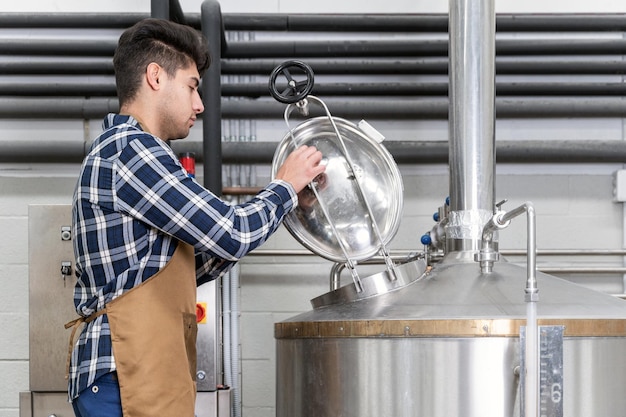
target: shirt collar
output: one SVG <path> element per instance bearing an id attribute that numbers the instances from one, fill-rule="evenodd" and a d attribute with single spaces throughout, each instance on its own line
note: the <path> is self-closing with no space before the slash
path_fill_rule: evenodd
<path id="1" fill-rule="evenodd" d="M 110 127 L 122 124 L 127 124 L 142 130 L 141 126 L 137 120 L 133 117 L 129 115 L 123 115 L 114 113 L 110 113 L 105 118 L 103 122 L 103 129 L 105 130 L 110 128 Z"/>

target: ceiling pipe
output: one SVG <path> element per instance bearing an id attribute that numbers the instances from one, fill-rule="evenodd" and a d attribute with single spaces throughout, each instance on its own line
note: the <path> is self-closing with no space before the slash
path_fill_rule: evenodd
<path id="1" fill-rule="evenodd" d="M 5 75 L 102 75 L 110 75 L 114 74 L 112 57 L 77 57 L 57 56 L 53 57 L 31 56 L 2 56 L 0 59 L 0 74 Z"/>
<path id="2" fill-rule="evenodd" d="M 35 13 L 24 13 L 6 12 L 0 14 L 0 27 L 5 28 L 59 28 L 66 29 L 70 28 L 83 29 L 87 29 L 100 28 L 104 29 L 115 28 L 126 28 L 131 26 L 135 23 L 144 18 L 149 17 L 149 14 L 139 13 Z"/>
<path id="3" fill-rule="evenodd" d="M 448 14 L 381 14 L 377 15 L 357 14 L 276 14 L 228 13 L 223 15 L 225 30 L 306 31 L 341 31 L 402 32 L 448 32 Z M 626 31 L 626 14 L 497 14 L 496 19 L 496 27 L 498 32 L 557 32 Z M 143 18 L 149 17 L 149 13 L 121 13 L 117 14 L 103 13 L 0 13 L 0 28 L 91 28 L 95 27 L 108 28 L 127 28 Z M 192 26 L 199 28 L 201 17 L 199 13 L 186 13 L 185 20 Z"/>
<path id="4" fill-rule="evenodd" d="M 626 163 L 626 141 L 618 140 L 567 140 L 548 139 L 544 140 L 517 140 L 513 141 L 497 140 L 495 144 L 497 163 L 521 163 L 525 164 L 546 163 L 566 164 L 570 163 L 619 164 Z M 393 157 L 396 163 L 403 165 L 448 163 L 449 147 L 448 141 L 409 140 L 405 141 L 387 140 L 382 143 Z M 270 164 L 277 146 L 277 142 L 222 142 L 222 162 L 230 164 Z M 199 149 L 201 145 L 197 142 L 183 141 L 174 141 L 171 146 L 178 152 L 195 152 L 199 154 Z"/>
<path id="5" fill-rule="evenodd" d="M 537 97 L 509 98 L 496 98 L 496 110 L 498 118 L 542 118 L 623 117 L 626 113 L 626 101 L 619 97 Z M 373 100 L 350 100 L 331 98 L 324 100 L 330 109 L 341 109 L 334 112 L 336 117 L 349 118 L 363 118 L 389 120 L 417 120 L 448 119 L 448 97 L 398 100 L 381 98 Z M 239 100 L 233 103 L 226 100 L 222 105 L 222 118 L 275 119 L 284 106 L 270 99 L 259 99 L 257 100 Z M 322 116 L 321 111 L 317 109 L 310 109 L 310 117 Z"/>
<path id="6" fill-rule="evenodd" d="M 230 41 L 223 53 L 223 58 L 289 58 L 298 57 L 302 58 L 321 57 L 409 57 L 446 56 L 448 52 L 448 42 L 444 39 L 397 39 L 395 40 L 362 40 L 340 41 L 335 40 L 251 41 Z M 501 39 L 496 42 L 496 52 L 500 55 L 606 55 L 626 55 L 626 39 Z M 74 38 L 56 39 L 41 38 L 15 39 L 4 39 L 0 44 L 0 55 L 34 55 L 53 56 L 57 55 L 78 56 L 112 56 L 117 43 L 117 37 L 113 36 L 96 39 L 78 39 Z"/>
<path id="7" fill-rule="evenodd" d="M 85 77 L 77 77 L 75 76 L 62 78 L 58 77 L 39 76 L 27 81 L 24 77 L 20 77 L 18 82 L 7 76 L 4 78 L 0 77 L 0 96 L 37 96 L 41 97 L 46 96 L 77 96 L 81 97 L 100 96 L 109 96 L 114 99 L 117 93 L 115 83 L 113 76 Z"/>
<path id="8" fill-rule="evenodd" d="M 626 164 L 626 141 L 616 140 L 549 140 L 496 141 L 496 163 L 509 163 L 532 164 L 538 163 L 553 164 L 585 163 L 594 164 Z M 0 141 L 0 163 L 80 163 L 86 154 L 85 150 L 88 145 L 78 139 L 74 140 L 47 142 L 35 140 Z M 383 144 L 399 165 L 425 164 L 448 164 L 449 145 L 447 141 L 426 141 L 422 140 L 408 141 L 386 140 Z M 225 142 L 221 144 L 222 164 L 254 164 L 267 165 L 271 163 L 277 144 L 276 142 Z M 203 146 L 202 142 L 183 140 L 172 142 L 172 148 L 176 153 L 187 152 L 195 152 L 197 163 L 204 163 Z"/>
<path id="9" fill-rule="evenodd" d="M 313 69 L 316 75 L 329 74 L 348 74 L 352 75 L 391 74 L 395 75 L 404 74 L 417 75 L 428 74 L 447 75 L 448 67 L 448 57 L 398 58 L 381 58 L 327 59 L 311 58 L 306 61 Z M 534 74 L 626 74 L 626 61 L 619 59 L 599 59 L 589 60 L 589 58 L 545 56 L 541 57 L 496 57 L 496 74 L 519 74 L 523 75 Z M 251 61 L 222 59 L 222 70 L 224 74 L 243 74 L 266 75 L 285 60 L 279 59 L 258 59 Z M 3 66 L 0 60 L 0 71 Z"/>
<path id="10" fill-rule="evenodd" d="M 119 111 L 118 98 L 94 98 L 90 99 L 82 98 L 42 98 L 2 97 L 0 100 L 0 118 L 6 118 L 29 119 L 101 119 L 109 113 Z"/>
<path id="11" fill-rule="evenodd" d="M 40 76 L 26 82 L 22 76 L 19 81 L 0 77 L 0 95 L 9 96 L 109 96 L 114 97 L 116 93 L 115 82 L 112 76 L 92 77 L 52 77 Z M 324 97 L 343 96 L 382 96 L 386 97 L 429 96 L 448 96 L 448 82 L 383 82 L 353 83 L 316 83 L 311 94 Z M 601 82 L 593 83 L 549 82 L 497 82 L 496 87 L 497 96 L 626 96 L 626 84 Z M 246 97 L 250 98 L 269 97 L 267 83 L 222 83 L 221 88 L 221 97 Z"/>
<path id="12" fill-rule="evenodd" d="M 448 96 L 448 82 L 372 82 L 362 83 L 356 82 L 332 83 L 316 82 L 312 90 L 312 94 L 325 97 L 340 96 L 398 96 L 402 97 L 411 96 Z M 591 83 L 579 82 L 497 82 L 495 86 L 497 96 L 626 96 L 626 84 L 619 82 L 595 82 Z M 249 83 L 245 84 L 222 84 L 222 96 L 250 97 L 255 98 L 269 95 L 266 83 L 260 84 Z M 0 83 L 0 94 L 6 87 Z M 11 91 L 19 91 L 16 87 L 11 86 Z M 37 89 L 33 85 L 33 90 Z"/>
<path id="13" fill-rule="evenodd" d="M 306 60 L 317 75 L 329 74 L 372 75 L 447 75 L 448 65 L 448 57 L 424 57 L 399 59 L 377 58 L 329 59 L 313 58 Z M 619 59 L 593 59 L 574 57 L 496 57 L 496 75 L 547 75 L 556 74 L 579 75 L 587 74 L 600 75 L 626 75 L 626 61 Z M 113 67 L 111 57 L 70 56 L 0 56 L 0 75 L 74 75 L 78 74 L 93 75 L 113 75 Z M 273 69 L 284 61 L 283 59 L 258 59 L 253 61 L 221 59 L 222 75 L 269 75 Z"/>
<path id="14" fill-rule="evenodd" d="M 114 36 L 95 39 L 57 38 L 33 38 L 19 39 L 9 38 L 3 39 L 0 43 L 0 55 L 16 55 L 20 56 L 29 55 L 56 56 L 103 56 L 112 57 L 116 47 L 118 38 Z"/>
<path id="15" fill-rule="evenodd" d="M 252 42 L 232 41 L 228 43 L 228 48 L 224 56 L 228 58 L 259 58 L 282 57 L 288 58 L 297 57 L 305 58 L 312 57 L 358 57 L 362 56 L 379 57 L 393 56 L 397 57 L 418 56 L 444 56 L 448 54 L 448 42 L 444 39 L 422 39 L 418 40 L 404 39 L 391 40 L 345 41 L 328 40 L 323 42 L 315 41 L 256 41 Z M 619 55 L 626 54 L 626 39 L 501 39 L 496 41 L 496 53 L 502 55 Z"/>
<path id="16" fill-rule="evenodd" d="M 554 97 L 496 98 L 496 110 L 498 119 L 539 118 L 622 118 L 626 113 L 626 101 L 619 97 L 576 97 Z M 41 97 L 37 98 L 11 97 L 0 97 L 0 118 L 31 119 L 99 119 L 111 112 L 119 111 L 117 99 L 100 97 L 86 98 Z M 336 112 L 336 117 L 348 118 L 387 120 L 445 120 L 448 116 L 448 98 L 432 98 L 397 100 L 380 98 L 373 100 L 350 100 L 330 98 L 325 101 L 329 108 L 342 109 Z M 207 104 L 207 94 L 204 94 L 206 109 L 212 109 L 199 116 L 206 121 L 208 117 L 231 119 L 273 119 L 284 110 L 284 105 L 271 99 L 245 100 L 213 100 L 211 107 Z M 321 116 L 321 111 L 317 109 L 310 109 L 310 117 Z"/>
<path id="17" fill-rule="evenodd" d="M 249 14 L 224 14 L 224 21 L 227 30 L 316 31 L 360 31 L 421 32 L 448 32 L 448 14 L 386 14 L 368 15 L 348 14 Z M 578 32 L 595 31 L 626 31 L 626 14 L 497 14 L 496 19 L 496 25 L 497 31 L 559 32 L 566 31 Z"/>

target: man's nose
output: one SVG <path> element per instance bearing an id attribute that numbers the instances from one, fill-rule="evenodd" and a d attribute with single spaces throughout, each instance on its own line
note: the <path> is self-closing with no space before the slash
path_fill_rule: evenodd
<path id="1" fill-rule="evenodd" d="M 198 92 L 196 92 L 196 93 L 193 105 L 193 109 L 197 115 L 203 112 L 204 110 L 204 106 L 201 98 Z"/>

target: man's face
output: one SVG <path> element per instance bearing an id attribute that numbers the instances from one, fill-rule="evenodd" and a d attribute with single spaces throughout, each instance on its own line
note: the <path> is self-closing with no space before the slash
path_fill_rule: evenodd
<path id="1" fill-rule="evenodd" d="M 190 129 L 195 123 L 197 115 L 203 112 L 204 107 L 198 91 L 200 80 L 200 76 L 194 64 L 178 70 L 174 77 L 164 77 L 163 96 L 162 94 L 160 117 L 161 139 L 166 140 L 180 139 L 188 136 Z"/>

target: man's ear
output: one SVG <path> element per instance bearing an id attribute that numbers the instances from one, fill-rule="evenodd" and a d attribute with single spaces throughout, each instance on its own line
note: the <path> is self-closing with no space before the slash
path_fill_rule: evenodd
<path id="1" fill-rule="evenodd" d="M 160 90 L 160 79 L 164 76 L 164 72 L 162 67 L 156 63 L 152 62 L 152 63 L 148 64 L 146 71 L 146 79 L 149 86 L 154 90 Z"/>

